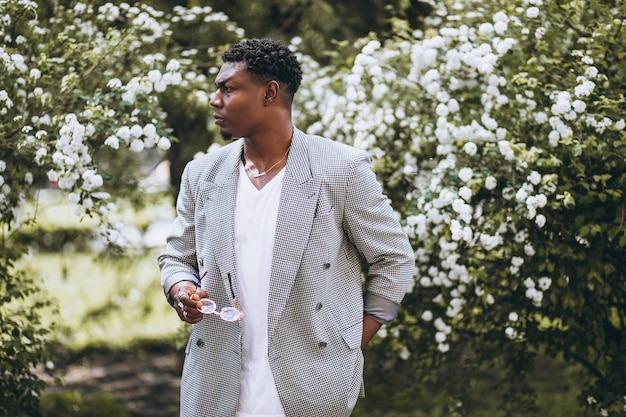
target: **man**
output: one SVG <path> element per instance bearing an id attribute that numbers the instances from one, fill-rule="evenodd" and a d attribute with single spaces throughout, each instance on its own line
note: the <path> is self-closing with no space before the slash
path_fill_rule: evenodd
<path id="1" fill-rule="evenodd" d="M 266 39 L 249 39 L 234 45 L 222 55 L 224 63 L 215 79 L 216 91 L 211 98 L 215 121 L 225 138 L 239 138 L 217 151 L 190 162 L 183 173 L 173 229 L 159 261 L 165 294 L 183 322 L 195 324 L 186 349 L 181 388 L 181 417 L 349 417 L 363 386 L 363 349 L 382 324 L 394 318 L 414 272 L 413 251 L 375 177 L 365 152 L 316 136 L 307 135 L 294 127 L 291 118 L 292 101 L 302 79 L 301 68 L 295 56 L 284 44 Z M 362 259 L 369 267 L 363 293 Z M 203 316 L 200 299 L 214 306 Z"/>

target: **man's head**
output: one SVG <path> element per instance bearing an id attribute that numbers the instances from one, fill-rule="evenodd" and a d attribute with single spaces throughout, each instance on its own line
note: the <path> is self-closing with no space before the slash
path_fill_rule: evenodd
<path id="1" fill-rule="evenodd" d="M 247 71 L 257 80 L 264 83 L 275 80 L 287 94 L 290 102 L 300 85 L 302 78 L 302 73 L 300 65 L 294 53 L 286 46 L 279 41 L 275 41 L 270 39 L 248 39 L 232 45 L 230 49 L 224 52 L 222 56 L 224 63 L 232 63 L 241 62 L 245 63 Z"/>

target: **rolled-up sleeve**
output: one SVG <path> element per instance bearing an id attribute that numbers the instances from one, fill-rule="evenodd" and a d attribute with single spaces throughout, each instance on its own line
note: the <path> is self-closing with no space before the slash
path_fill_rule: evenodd
<path id="1" fill-rule="evenodd" d="M 364 313 L 371 317 L 380 324 L 386 324 L 395 318 L 399 312 L 400 304 L 392 301 L 380 296 L 367 291 L 364 293 Z"/>

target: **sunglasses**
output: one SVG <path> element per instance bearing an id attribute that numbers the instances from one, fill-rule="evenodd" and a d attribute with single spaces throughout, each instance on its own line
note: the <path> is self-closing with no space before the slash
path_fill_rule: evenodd
<path id="1" fill-rule="evenodd" d="M 200 312 L 206 315 L 216 315 L 226 322 L 234 322 L 242 319 L 244 314 L 238 300 L 235 296 L 232 284 L 231 274 L 227 273 L 229 284 L 233 301 L 234 307 L 223 307 L 221 310 L 217 311 L 217 306 L 215 302 L 208 298 L 203 298 L 198 301 L 199 306 L 197 308 Z M 206 276 L 207 272 L 206 271 L 195 286 L 199 287 L 202 279 Z"/>

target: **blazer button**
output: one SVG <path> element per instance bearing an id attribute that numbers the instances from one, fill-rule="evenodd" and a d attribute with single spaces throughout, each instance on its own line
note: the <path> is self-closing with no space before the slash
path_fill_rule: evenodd
<path id="1" fill-rule="evenodd" d="M 326 263 L 323 265 L 325 269 L 329 269 L 331 266 L 331 264 L 330 263 Z"/>
<path id="2" fill-rule="evenodd" d="M 196 345 L 201 348 L 204 347 L 205 343 L 203 340 L 204 339 L 199 339 L 196 341 Z"/>
<path id="3" fill-rule="evenodd" d="M 316 310 L 320 310 L 322 307 L 323 306 L 321 302 L 316 305 Z"/>
<path id="4" fill-rule="evenodd" d="M 327 347 L 327 342 L 323 341 L 320 341 L 318 344 L 319 347 L 322 348 L 323 348 Z"/>

